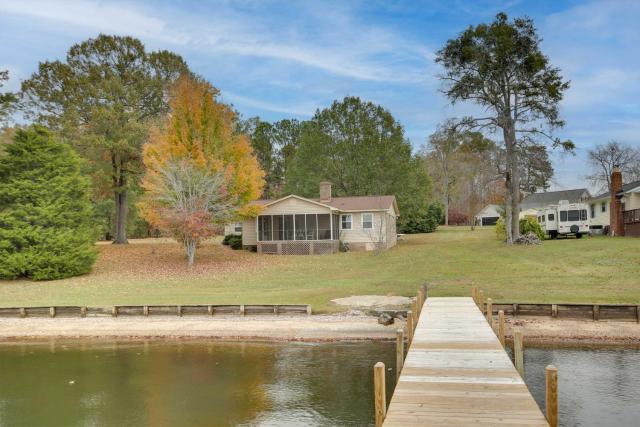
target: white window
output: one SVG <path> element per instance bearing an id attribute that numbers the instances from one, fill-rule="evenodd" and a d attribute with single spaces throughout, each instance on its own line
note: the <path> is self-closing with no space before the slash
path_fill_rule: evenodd
<path id="1" fill-rule="evenodd" d="M 365 229 L 373 229 L 373 214 L 371 213 L 363 213 L 362 216 L 362 228 Z"/>
<path id="2" fill-rule="evenodd" d="M 235 222 L 234 228 L 235 232 L 242 232 L 242 224 L 241 222 L 237 222 L 236 224 Z"/>
<path id="3" fill-rule="evenodd" d="M 341 229 L 344 230 L 351 230 L 352 228 L 352 215 L 350 214 L 344 214 L 346 215 L 341 215 Z"/>

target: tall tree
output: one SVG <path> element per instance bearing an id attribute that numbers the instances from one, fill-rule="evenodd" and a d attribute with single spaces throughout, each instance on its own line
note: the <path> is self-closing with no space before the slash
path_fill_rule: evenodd
<path id="1" fill-rule="evenodd" d="M 141 41 L 131 37 L 101 35 L 70 47 L 65 61 L 41 62 L 37 72 L 22 84 L 23 107 L 30 117 L 60 132 L 72 142 L 83 156 L 94 162 L 96 185 L 107 184 L 115 200 L 115 234 L 114 243 L 127 243 L 126 229 L 128 212 L 128 196 L 131 186 L 135 185 L 141 173 L 141 148 L 148 134 L 149 125 L 157 118 L 168 111 L 167 96 L 168 87 L 182 74 L 189 74 L 188 68 L 182 57 L 167 51 L 147 52 Z M 103 176 L 109 176 L 108 183 L 103 182 Z"/>
<path id="2" fill-rule="evenodd" d="M 263 198 L 282 197 L 286 184 L 286 171 L 292 161 L 300 141 L 302 127 L 302 123 L 294 119 L 285 119 L 272 123 L 262 121 L 257 117 L 245 121 L 244 127 L 251 138 L 251 143 L 265 173 L 266 184 L 263 191 Z"/>
<path id="3" fill-rule="evenodd" d="M 528 18 L 518 18 L 510 22 L 506 14 L 500 12 L 491 24 L 482 24 L 470 27 L 456 38 L 449 40 L 437 54 L 436 61 L 443 66 L 444 72 L 440 77 L 444 84 L 444 92 L 452 102 L 471 101 L 481 106 L 489 114 L 481 117 L 467 117 L 460 121 L 460 126 L 480 130 L 501 131 L 505 148 L 505 163 L 507 243 L 512 244 L 519 234 L 518 218 L 520 197 L 519 193 L 521 172 L 519 167 L 517 141 L 523 134 L 528 137 L 541 136 L 549 139 L 553 146 L 559 146 L 571 150 L 574 143 L 553 137 L 553 130 L 564 125 L 559 115 L 559 103 L 570 84 L 563 80 L 559 69 L 550 65 L 549 60 L 540 49 L 540 40 L 532 20 Z"/>
<path id="4" fill-rule="evenodd" d="M 597 146 L 588 152 L 588 156 L 592 172 L 587 178 L 602 190 L 610 191 L 611 185 L 611 175 L 614 168 L 617 167 L 621 170 L 625 181 L 629 181 L 640 180 L 640 149 L 615 141 L 610 141 L 606 144 Z"/>
<path id="5" fill-rule="evenodd" d="M 518 154 L 519 168 L 521 172 L 520 188 L 523 192 L 532 193 L 541 190 L 546 191 L 550 186 L 554 171 L 552 164 L 549 158 L 547 147 L 542 144 L 533 144 L 518 145 Z"/>
<path id="6" fill-rule="evenodd" d="M 0 278 L 10 278 L 26 277 L 36 280 L 51 280 L 88 273 L 96 258 L 94 245 L 96 235 L 92 221 L 89 180 L 81 175 L 80 160 L 75 152 L 67 145 L 56 140 L 42 126 L 16 130 L 13 143 L 6 146 L 6 155 L 0 157 Z"/>
<path id="7" fill-rule="evenodd" d="M 318 196 L 318 182 L 325 180 L 332 181 L 335 196 L 354 196 L 395 194 L 402 212 L 401 221 L 407 221 L 413 216 L 426 215 L 430 186 L 428 178 L 417 158 L 413 156 L 410 143 L 405 140 L 403 128 L 386 109 L 370 102 L 365 102 L 356 97 L 347 97 L 340 101 L 334 101 L 330 108 L 318 111 L 310 121 L 304 122 L 299 146 L 287 171 L 286 191 L 310 197 Z"/>
<path id="8" fill-rule="evenodd" d="M 236 216 L 255 214 L 255 207 L 247 204 L 259 196 L 264 185 L 263 174 L 247 136 L 238 132 L 236 115 L 228 106 L 216 101 L 219 91 L 204 80 L 183 76 L 177 83 L 173 91 L 170 104 L 171 110 L 162 125 L 153 128 L 148 142 L 144 147 L 144 163 L 146 170 L 142 183 L 146 193 L 140 205 L 142 214 L 151 224 L 174 235 L 183 245 L 187 254 L 189 266 L 193 263 L 198 242 L 214 233 L 220 225 Z"/>
<path id="9" fill-rule="evenodd" d="M 6 92 L 4 93 L 0 93 L 0 126 L 6 125 L 9 118 L 15 106 L 17 99 L 16 95 L 10 92 Z M 8 70 L 0 70 L 0 89 L 4 86 L 5 82 L 9 80 L 9 74 Z"/>

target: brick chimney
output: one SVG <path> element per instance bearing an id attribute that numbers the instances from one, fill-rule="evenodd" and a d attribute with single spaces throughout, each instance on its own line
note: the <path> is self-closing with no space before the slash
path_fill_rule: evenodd
<path id="1" fill-rule="evenodd" d="M 611 191 L 610 214 L 610 234 L 613 236 L 624 236 L 623 210 L 623 206 L 617 194 L 622 188 L 622 175 L 620 170 L 618 167 L 614 167 L 611 176 Z"/>
<path id="2" fill-rule="evenodd" d="M 320 202 L 330 202 L 332 197 L 332 186 L 331 182 L 326 181 L 322 181 L 319 185 L 320 191 Z"/>

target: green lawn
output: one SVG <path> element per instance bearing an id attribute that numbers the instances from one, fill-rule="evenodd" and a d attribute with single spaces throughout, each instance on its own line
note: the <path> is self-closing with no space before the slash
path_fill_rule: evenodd
<path id="1" fill-rule="evenodd" d="M 205 245 L 198 255 L 196 268 L 190 271 L 185 268 L 180 249 L 176 244 L 148 240 L 125 246 L 99 245 L 100 255 L 94 271 L 88 276 L 50 282 L 0 281 L 0 306 L 76 304 L 80 305 L 226 303 L 309 303 L 318 311 L 335 311 L 330 299 L 351 295 L 368 294 L 413 295 L 421 282 L 426 281 L 431 284 L 431 296 L 468 296 L 472 285 L 480 286 L 495 301 L 524 302 L 559 302 L 640 303 L 640 239 L 607 237 L 545 241 L 543 245 L 530 247 L 508 247 L 496 240 L 492 229 L 470 231 L 466 228 L 441 228 L 436 233 L 407 236 L 397 247 L 382 253 L 353 252 L 332 255 L 279 257 L 230 250 L 214 244 Z"/>

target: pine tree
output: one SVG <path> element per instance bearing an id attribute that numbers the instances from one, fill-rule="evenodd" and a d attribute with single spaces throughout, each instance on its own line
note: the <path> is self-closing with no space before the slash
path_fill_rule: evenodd
<path id="1" fill-rule="evenodd" d="M 94 246 L 95 234 L 93 229 L 89 181 L 80 174 L 80 159 L 68 145 L 56 141 L 44 127 L 34 127 L 17 131 L 12 143 L 7 145 L 5 155 L 0 158 L 0 278 L 11 279 L 22 277 L 38 280 L 60 279 L 89 272 L 96 258 Z"/>

